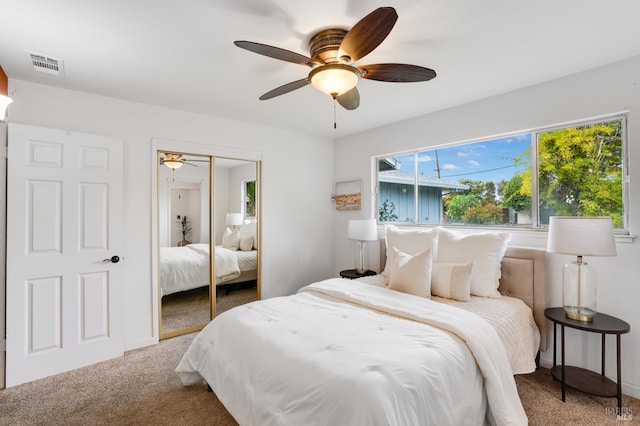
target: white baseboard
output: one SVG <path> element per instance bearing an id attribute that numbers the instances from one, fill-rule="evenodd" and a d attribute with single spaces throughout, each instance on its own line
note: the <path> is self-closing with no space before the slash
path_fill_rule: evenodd
<path id="1" fill-rule="evenodd" d="M 126 352 L 137 349 L 153 345 L 158 344 L 159 341 L 157 337 L 150 337 L 148 338 L 147 338 L 127 343 L 125 346 L 124 351 Z"/>

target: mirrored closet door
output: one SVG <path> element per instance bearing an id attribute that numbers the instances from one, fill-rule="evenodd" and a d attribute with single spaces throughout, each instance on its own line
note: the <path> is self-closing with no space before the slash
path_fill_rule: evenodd
<path id="1" fill-rule="evenodd" d="M 260 162 L 178 152 L 158 151 L 158 231 L 158 286 L 161 339 L 172 337 L 200 330 L 216 315 L 233 307 L 259 299 L 259 260 Z"/>
<path id="2" fill-rule="evenodd" d="M 210 290 L 211 274 L 210 260 L 211 246 L 211 204 L 212 160 L 209 156 L 193 155 L 171 152 L 158 152 L 158 238 L 159 248 L 158 273 L 160 304 L 160 338 L 166 338 L 199 330 L 210 321 L 212 314 L 212 294 Z"/>
<path id="3" fill-rule="evenodd" d="M 259 299 L 259 224 L 259 162 L 217 157 L 213 160 L 215 165 L 214 182 L 214 210 L 216 266 L 216 315 L 236 306 Z"/>

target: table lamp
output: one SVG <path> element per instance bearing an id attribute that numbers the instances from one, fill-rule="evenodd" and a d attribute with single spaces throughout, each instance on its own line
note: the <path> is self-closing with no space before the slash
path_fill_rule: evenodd
<path id="1" fill-rule="evenodd" d="M 577 261 L 564 265 L 563 272 L 563 306 L 567 318 L 585 322 L 591 322 L 596 312 L 596 276 L 595 269 L 583 261 L 583 256 L 617 256 L 616 248 L 611 217 L 579 217 L 551 216 L 549 223 L 547 251 L 551 253 L 577 255 Z"/>
<path id="2" fill-rule="evenodd" d="M 357 248 L 355 262 L 355 269 L 357 274 L 364 274 L 367 270 L 366 241 L 373 241 L 378 239 L 376 221 L 375 219 L 350 219 L 348 222 L 347 237 L 348 239 L 357 241 Z"/>

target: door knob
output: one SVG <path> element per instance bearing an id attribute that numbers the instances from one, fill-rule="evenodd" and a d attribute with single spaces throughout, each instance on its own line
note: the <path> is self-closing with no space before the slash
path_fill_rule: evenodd
<path id="1" fill-rule="evenodd" d="M 112 258 L 103 259 L 102 263 L 117 263 L 121 260 L 120 259 L 119 257 L 114 255 L 114 256 L 110 257 Z"/>

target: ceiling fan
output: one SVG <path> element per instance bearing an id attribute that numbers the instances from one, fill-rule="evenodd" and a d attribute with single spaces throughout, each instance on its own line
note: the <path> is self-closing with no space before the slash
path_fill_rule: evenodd
<path id="1" fill-rule="evenodd" d="M 209 159 L 188 159 L 182 158 L 182 154 L 172 153 L 164 153 L 164 157 L 160 158 L 160 163 L 168 167 L 173 170 L 175 170 L 181 167 L 185 164 L 195 167 L 199 167 L 195 164 L 192 164 L 192 162 L 209 162 Z"/>
<path id="2" fill-rule="evenodd" d="M 360 105 L 360 96 L 356 86 L 360 78 L 388 82 L 417 82 L 432 80 L 437 75 L 434 70 L 416 65 L 389 63 L 362 65 L 353 64 L 374 50 L 388 35 L 399 17 L 393 7 L 381 7 L 370 13 L 355 24 L 349 31 L 337 28 L 320 31 L 311 38 L 309 43 L 310 57 L 277 47 L 249 41 L 234 41 L 236 46 L 265 56 L 310 67 L 311 70 L 306 78 L 294 81 L 272 90 L 259 97 L 260 100 L 266 100 L 282 95 L 310 84 L 332 97 L 343 107 L 348 110 L 355 110 Z"/>

